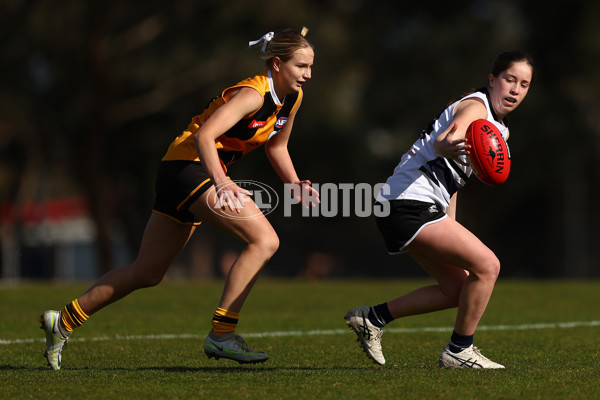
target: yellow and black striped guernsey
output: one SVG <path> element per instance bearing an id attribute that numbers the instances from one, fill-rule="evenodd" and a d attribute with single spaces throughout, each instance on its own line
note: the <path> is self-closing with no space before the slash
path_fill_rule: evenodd
<path id="1" fill-rule="evenodd" d="M 203 113 L 194 117 L 186 130 L 171 143 L 162 161 L 184 160 L 193 161 L 200 161 L 193 139 L 193 135 L 206 120 L 221 106 L 228 100 L 231 90 L 242 87 L 251 87 L 258 91 L 263 97 L 263 105 L 258 111 L 243 118 L 229 130 L 216 139 L 216 146 L 222 166 L 225 172 L 229 166 L 242 157 L 265 143 L 271 136 L 275 134 L 285 125 L 291 112 L 297 108 L 302 96 L 302 91 L 287 95 L 281 103 L 275 93 L 270 71 L 266 71 L 262 74 L 244 80 L 231 87 L 225 89 L 221 95 L 213 99 L 206 108 Z"/>

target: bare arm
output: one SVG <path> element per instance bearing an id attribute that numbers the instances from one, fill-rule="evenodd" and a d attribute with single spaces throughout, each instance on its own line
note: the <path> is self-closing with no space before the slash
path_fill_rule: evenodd
<path id="1" fill-rule="evenodd" d="M 311 182 L 308 180 L 300 180 L 297 174 L 288 150 L 288 144 L 292 129 L 294 120 L 296 113 L 300 106 L 300 102 L 295 110 L 291 113 L 285 126 L 266 143 L 265 150 L 268 158 L 275 171 L 282 181 L 287 184 L 293 184 L 289 186 L 294 197 L 299 200 L 305 200 L 311 203 L 315 207 L 315 203 L 319 203 L 319 193 L 310 186 Z M 303 205 L 308 206 L 308 204 Z"/>
<path id="2" fill-rule="evenodd" d="M 244 117 L 253 113 L 261 107 L 263 102 L 263 98 L 255 89 L 244 87 L 233 93 L 230 98 L 229 101 L 216 110 L 200 128 L 194 133 L 194 141 L 200 159 L 206 168 L 216 188 L 228 181 L 220 162 L 215 144 L 215 140 L 220 136 L 226 132 Z M 233 184 L 228 184 L 227 189 L 231 191 L 229 200 L 232 202 L 227 204 L 229 204 L 230 209 L 236 208 L 239 212 L 239 207 L 243 205 L 240 200 L 242 195 L 250 195 L 249 192 Z"/>
<path id="3" fill-rule="evenodd" d="M 467 129 L 472 122 L 478 119 L 487 118 L 487 111 L 483 103 L 478 99 L 467 99 L 458 104 L 455 110 L 453 121 L 447 130 L 438 136 L 434 145 L 437 153 L 445 157 L 453 159 L 462 164 L 466 164 L 459 159 L 460 155 L 469 154 L 470 145 L 466 142 L 465 137 Z M 448 206 L 446 212 L 449 217 L 456 220 L 457 197 L 457 192 L 451 198 Z"/>
<path id="4" fill-rule="evenodd" d="M 299 103 L 298 107 L 290 114 L 287 122 L 280 131 L 269 139 L 265 145 L 265 151 L 269 160 L 275 171 L 284 183 L 291 183 L 299 181 L 299 179 L 296 172 L 288 150 L 288 144 L 292 129 L 295 116 L 300 105 Z"/>
<path id="5" fill-rule="evenodd" d="M 444 157 L 452 159 L 462 164 L 465 164 L 458 157 L 469 153 L 470 146 L 465 139 L 467 129 L 473 121 L 487 117 L 487 111 L 483 103 L 478 99 L 467 99 L 458 104 L 454 112 L 454 117 L 452 122 L 446 130 L 435 139 L 434 147 L 437 153 Z"/>

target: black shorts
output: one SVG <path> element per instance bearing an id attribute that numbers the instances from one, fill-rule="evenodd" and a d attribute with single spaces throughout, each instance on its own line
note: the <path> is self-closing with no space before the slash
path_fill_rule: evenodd
<path id="1" fill-rule="evenodd" d="M 200 219 L 188 211 L 188 207 L 213 185 L 209 175 L 202 163 L 197 161 L 161 161 L 158 168 L 155 187 L 156 195 L 153 212 L 166 216 L 180 223 L 198 225 L 201 223 Z"/>
<path id="2" fill-rule="evenodd" d="M 441 206 L 434 203 L 430 203 L 413 200 L 390 200 L 390 214 L 384 217 L 376 217 L 376 223 L 378 228 L 382 234 L 388 250 L 389 254 L 400 254 L 406 252 L 406 248 L 422 229 L 426 226 L 433 223 L 438 222 L 447 217 L 447 214 L 441 210 Z"/>

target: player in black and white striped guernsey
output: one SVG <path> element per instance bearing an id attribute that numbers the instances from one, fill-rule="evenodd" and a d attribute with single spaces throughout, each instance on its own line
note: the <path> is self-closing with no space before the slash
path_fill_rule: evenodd
<path id="1" fill-rule="evenodd" d="M 518 107 L 527 94 L 534 75 L 533 61 L 525 52 L 511 51 L 498 55 L 488 79 L 488 87 L 465 96 L 448 107 L 433 121 L 403 157 L 378 196 L 379 203 L 388 203 L 390 211 L 389 216 L 377 217 L 377 225 L 383 236 L 390 254 L 408 253 L 428 273 L 438 282 L 434 285 L 422 287 L 402 296 L 378 305 L 357 307 L 345 314 L 346 323 L 356 334 L 367 356 L 382 366 L 385 362 L 381 346 L 383 327 L 395 319 L 457 307 L 458 311 L 452 336 L 439 357 L 439 365 L 444 368 L 484 368 L 497 369 L 505 367 L 488 359 L 473 345 L 473 336 L 490 298 L 500 270 L 500 262 L 493 252 L 456 220 L 456 205 L 457 193 L 464 185 L 472 171 L 466 160 L 470 147 L 464 138 L 469 124 L 478 119 L 486 119 L 496 126 L 504 138 L 508 139 L 508 129 L 505 123 L 505 116 Z"/>

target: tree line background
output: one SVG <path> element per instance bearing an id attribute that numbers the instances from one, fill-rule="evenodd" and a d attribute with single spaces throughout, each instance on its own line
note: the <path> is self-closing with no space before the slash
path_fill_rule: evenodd
<path id="1" fill-rule="evenodd" d="M 155 169 L 169 144 L 212 98 L 228 86 L 265 70 L 257 50 L 246 45 L 268 31 L 307 26 L 316 54 L 312 80 L 304 86 L 305 97 L 294 126 L 290 150 L 300 177 L 316 183 L 383 183 L 423 127 L 453 99 L 474 88 L 484 86 L 494 58 L 501 51 L 518 48 L 530 52 L 536 63 L 536 76 L 527 99 L 510 117 L 512 169 L 508 183 L 493 189 L 472 178 L 459 196 L 458 219 L 484 241 L 501 259 L 504 277 L 599 277 L 598 253 L 600 215 L 597 205 L 600 170 L 600 125 L 595 121 L 600 107 L 600 3 L 589 1 L 560 2 L 542 7 L 535 1 L 476 0 L 460 2 L 409 2 L 352 0 L 154 1 L 4 0 L 0 2 L 0 205 L 5 205 L 0 240 L 23 235 L 25 204 L 78 195 L 86 199 L 94 226 L 94 257 L 99 273 L 133 259 L 153 203 Z M 311 277 L 415 276 L 422 273 L 407 256 L 388 256 L 372 217 L 302 218 L 298 209 L 290 219 L 277 210 L 268 216 L 281 238 L 281 248 L 265 269 L 265 275 Z M 200 227 L 186 250 L 177 258 L 172 276 L 219 275 L 239 250 L 239 244 L 209 227 Z M 229 169 L 231 179 L 254 179 L 281 190 L 281 185 L 260 149 Z M 50 250 L 28 259 L 25 248 L 20 255 L 31 264 L 23 275 L 49 277 L 57 267 Z M 114 230 L 122 234 L 128 253 L 120 257 L 110 243 Z"/>

